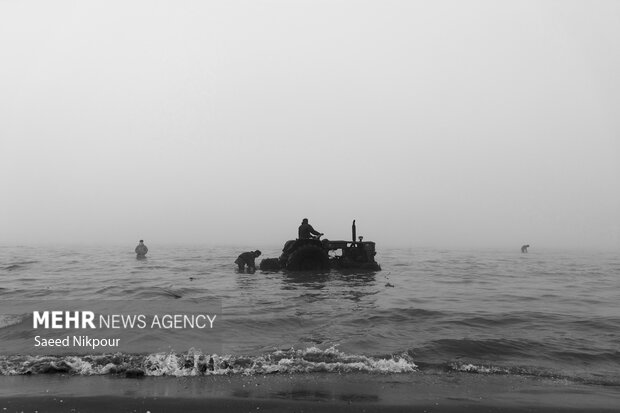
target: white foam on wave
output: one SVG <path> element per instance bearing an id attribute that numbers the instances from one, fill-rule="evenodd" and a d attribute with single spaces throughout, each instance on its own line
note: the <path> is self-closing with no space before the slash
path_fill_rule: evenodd
<path id="1" fill-rule="evenodd" d="M 28 317 L 27 315 L 11 314 L 0 314 L 0 329 L 8 327 L 14 325 L 20 324 Z"/>
<path id="2" fill-rule="evenodd" d="M 186 353 L 157 353 L 140 356 L 123 354 L 92 356 L 29 356 L 18 358 L 0 358 L 0 374 L 6 375 L 64 373 L 82 375 L 128 374 L 154 376 L 168 376 L 183 377 L 205 375 L 222 375 L 290 374 L 319 372 L 338 373 L 364 372 L 369 373 L 408 373 L 417 371 L 417 367 L 407 354 L 382 357 L 346 354 L 333 347 L 323 350 L 316 347 L 300 350 L 280 350 L 257 356 L 208 355 L 192 349 Z"/>
<path id="3" fill-rule="evenodd" d="M 476 365 L 469 363 L 465 364 L 454 364 L 451 366 L 454 370 L 462 372 L 470 373 L 489 374 L 507 374 L 510 372 L 506 369 L 492 366 L 488 366 Z"/>
<path id="4" fill-rule="evenodd" d="M 197 352 L 178 355 L 174 353 L 160 353 L 148 355 L 145 360 L 145 374 L 151 376 L 184 376 L 237 374 L 248 375 L 259 374 L 329 372 L 405 373 L 414 371 L 418 368 L 412 361 L 405 357 L 376 358 L 359 355 L 348 355 L 333 348 L 323 350 L 313 347 L 303 350 L 281 350 L 268 354 L 255 357 L 238 357 L 227 355 L 221 356 L 215 355 L 205 356 Z"/>

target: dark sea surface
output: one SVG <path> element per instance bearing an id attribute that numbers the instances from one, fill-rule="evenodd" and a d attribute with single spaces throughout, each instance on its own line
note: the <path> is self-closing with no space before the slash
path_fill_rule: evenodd
<path id="1" fill-rule="evenodd" d="M 233 262 L 238 254 L 251 248 L 155 246 L 151 244 L 147 260 L 136 260 L 132 245 L 115 247 L 0 247 L 0 301 L 33 302 L 52 300 L 82 300 L 87 303 L 121 299 L 125 307 L 139 312 L 145 300 L 183 306 L 185 302 L 221 300 L 222 312 L 217 322 L 222 344 L 216 354 L 195 345 L 184 349 L 182 343 L 196 341 L 196 331 L 175 330 L 176 344 L 169 346 L 170 336 L 145 330 L 133 343 L 131 351 L 74 351 L 67 354 L 47 356 L 27 350 L 15 339 L 31 333 L 32 315 L 0 315 L 0 375 L 69 373 L 79 375 L 123 374 L 188 376 L 218 374 L 302 374 L 306 372 L 347 373 L 449 374 L 456 372 L 491 375 L 522 375 L 558 379 L 588 385 L 620 386 L 620 257 L 616 253 L 542 250 L 532 249 L 525 255 L 516 250 L 381 249 L 376 254 L 383 271 L 371 272 L 286 273 L 276 272 L 237 273 Z M 264 250 L 262 257 L 277 257 L 281 251 L 276 247 Z M 168 351 L 149 351 L 153 346 L 169 347 Z"/>

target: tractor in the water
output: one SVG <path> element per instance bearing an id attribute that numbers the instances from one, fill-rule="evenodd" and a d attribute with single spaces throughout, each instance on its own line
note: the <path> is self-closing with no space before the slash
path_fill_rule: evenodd
<path id="1" fill-rule="evenodd" d="M 363 241 L 363 237 L 356 238 L 356 228 L 354 219 L 352 226 L 352 241 L 333 241 L 326 239 L 321 240 L 320 236 L 316 238 L 290 240 L 286 242 L 279 258 L 266 258 L 261 261 L 259 268 L 264 271 L 277 271 L 282 269 L 290 271 L 327 271 L 331 269 L 358 269 L 376 271 L 381 269 L 379 265 L 375 260 L 375 243 L 370 241 Z"/>

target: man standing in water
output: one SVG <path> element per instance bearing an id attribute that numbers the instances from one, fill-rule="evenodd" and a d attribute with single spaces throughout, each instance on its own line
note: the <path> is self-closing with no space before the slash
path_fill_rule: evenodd
<path id="1" fill-rule="evenodd" d="M 148 250 L 147 246 L 145 245 L 143 240 L 140 240 L 138 245 L 137 245 L 135 249 L 135 253 L 137 254 L 137 258 L 145 258 L 146 254 L 147 254 Z"/>
<path id="2" fill-rule="evenodd" d="M 325 235 L 324 234 L 317 231 L 308 223 L 308 219 L 304 218 L 298 230 L 298 238 L 301 239 L 308 239 L 312 238 L 312 235 L 319 236 Z"/>

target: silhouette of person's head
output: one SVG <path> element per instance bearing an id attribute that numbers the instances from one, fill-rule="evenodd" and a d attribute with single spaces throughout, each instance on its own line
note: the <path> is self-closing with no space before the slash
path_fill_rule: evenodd
<path id="1" fill-rule="evenodd" d="M 307 224 L 308 223 L 308 219 L 306 218 L 305 217 L 302 221 L 302 224 Z"/>

